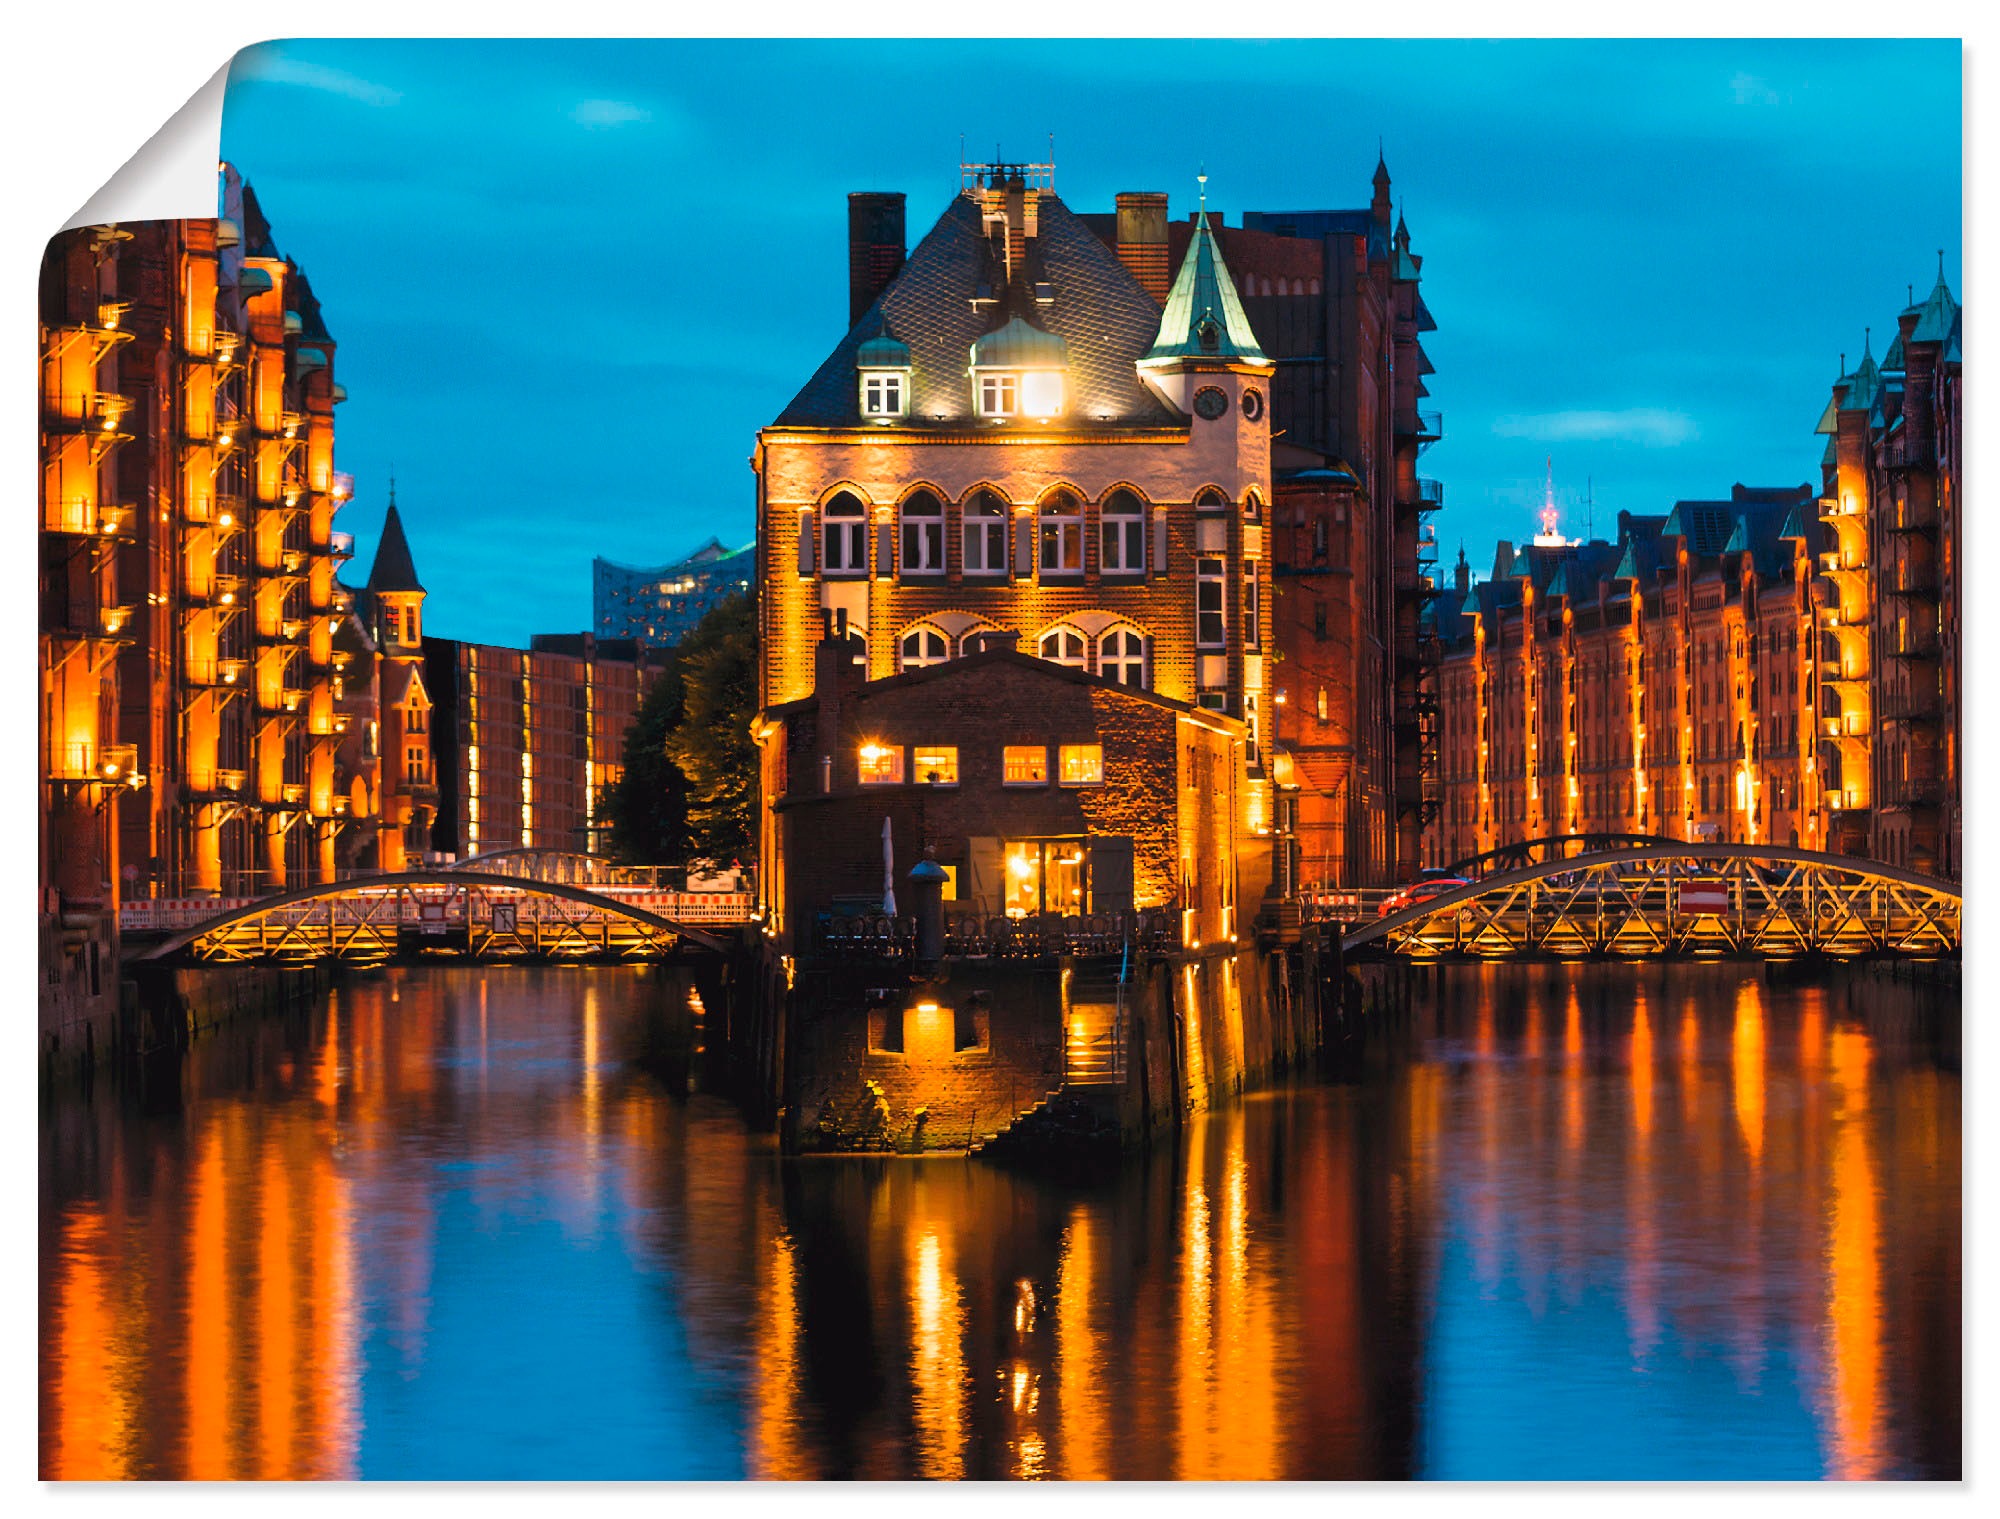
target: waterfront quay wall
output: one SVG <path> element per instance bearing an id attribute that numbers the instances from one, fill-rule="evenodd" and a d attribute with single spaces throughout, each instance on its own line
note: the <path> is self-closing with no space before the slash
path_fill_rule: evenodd
<path id="1" fill-rule="evenodd" d="M 1134 1147 L 1193 1112 L 1218 1104 L 1312 1058 L 1320 1045 L 1321 990 L 1311 948 L 1243 945 L 1137 955 L 1119 998 L 1120 957 L 1079 955 L 1030 961 L 950 959 L 924 974 L 905 962 L 797 964 L 787 973 L 779 956 L 739 982 L 757 1003 L 734 1026 L 741 1070 L 775 1097 L 771 1118 L 790 1152 L 968 1153 L 1046 1117 L 1052 1105 L 1086 1113 L 1088 1122 L 1068 1129 L 1082 1143 Z"/>
<path id="2" fill-rule="evenodd" d="M 100 1061 L 140 1060 L 185 1049 L 198 1034 L 239 1018 L 260 1017 L 318 1004 L 325 997 L 334 973 L 329 968 L 261 965 L 171 966 L 127 959 L 121 966 L 115 936 L 97 941 L 98 962 L 93 986 L 87 953 L 55 946 L 61 958 L 52 960 L 48 941 L 43 944 L 39 1056 L 43 1078 L 61 1080 L 85 1073 Z"/>

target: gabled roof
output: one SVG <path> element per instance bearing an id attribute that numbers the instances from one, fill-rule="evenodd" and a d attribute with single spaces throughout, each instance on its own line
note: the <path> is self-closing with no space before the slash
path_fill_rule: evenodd
<path id="1" fill-rule="evenodd" d="M 967 359 L 974 342 L 1021 314 L 1028 302 L 1018 294 L 1042 283 L 1053 287 L 1054 300 L 1031 306 L 1034 324 L 1067 344 L 1066 412 L 1072 423 L 1165 426 L 1183 423 L 1139 381 L 1135 366 L 1158 330 L 1159 309 L 1113 252 L 1052 194 L 1037 198 L 1037 234 L 1025 240 L 1025 257 L 1008 292 L 1004 272 L 982 230 L 980 208 L 966 196 L 955 196 L 888 285 L 775 420 L 779 427 L 861 426 L 856 361 L 861 345 L 886 334 L 909 347 L 911 393 L 905 427 L 962 427 L 975 416 Z M 976 309 L 971 301 L 985 286 L 992 302 Z"/>
<path id="2" fill-rule="evenodd" d="M 1921 310 L 1916 328 L 1912 332 L 1910 341 L 1914 343 L 1944 343 L 1950 339 L 1960 310 L 1941 271 L 1936 283 Z"/>
<path id="3" fill-rule="evenodd" d="M 1270 362 L 1254 334 L 1204 210 L 1198 218 L 1193 240 L 1170 289 L 1153 343 L 1140 362 L 1151 365 L 1183 358 L 1226 360 L 1261 364 Z"/>
<path id="4" fill-rule="evenodd" d="M 397 507 L 392 499 L 388 509 L 381 538 L 371 568 L 366 588 L 370 593 L 424 592 L 418 580 L 410 550 Z"/>

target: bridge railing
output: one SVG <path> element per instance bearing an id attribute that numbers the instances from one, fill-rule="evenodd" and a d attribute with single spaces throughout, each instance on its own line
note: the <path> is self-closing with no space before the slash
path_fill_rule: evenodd
<path id="1" fill-rule="evenodd" d="M 967 914 L 947 915 L 943 948 L 945 959 L 1032 959 L 1119 954 L 1127 949 L 1164 953 L 1180 947 L 1180 914 L 1169 909 L 1139 912 L 1080 915 L 1038 915 L 1019 918 Z M 859 961 L 896 961 L 916 959 L 916 926 L 914 917 L 873 915 L 845 917 L 822 913 L 813 926 L 812 949 L 824 959 Z"/>
<path id="2" fill-rule="evenodd" d="M 590 887 L 600 896 L 638 906 L 674 921 L 701 924 L 736 924 L 748 921 L 755 901 L 748 892 L 692 892 L 637 885 L 607 884 Z M 120 930 L 127 935 L 172 932 L 194 927 L 229 912 L 255 905 L 259 897 L 130 899 L 120 905 Z M 340 922 L 385 921 L 379 911 L 359 905 L 394 891 L 402 896 L 399 912 L 405 921 L 418 921 L 417 902 L 427 897 L 443 899 L 450 893 L 447 887 L 384 888 L 381 893 L 368 893 L 367 884 L 372 875 L 347 878 L 357 888 L 353 898 L 333 898 L 272 909 L 272 922 L 311 923 Z M 483 884 L 505 893 L 507 878 L 498 876 Z M 523 892 L 523 903 L 537 899 Z"/>

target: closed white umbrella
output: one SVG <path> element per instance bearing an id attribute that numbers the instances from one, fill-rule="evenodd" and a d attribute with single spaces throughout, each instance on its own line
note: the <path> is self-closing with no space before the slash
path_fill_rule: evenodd
<path id="1" fill-rule="evenodd" d="M 894 917 L 897 912 L 893 883 L 894 877 L 894 862 L 891 819 L 885 815 L 882 834 L 884 866 L 885 870 L 883 904 L 883 911 L 886 916 Z"/>

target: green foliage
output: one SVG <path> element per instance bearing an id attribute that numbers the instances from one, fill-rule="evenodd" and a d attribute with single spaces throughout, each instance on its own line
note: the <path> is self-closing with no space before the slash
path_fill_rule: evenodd
<path id="1" fill-rule="evenodd" d="M 686 779 L 688 838 L 694 853 L 739 858 L 751 847 L 758 790 L 759 758 L 750 728 L 757 709 L 757 648 L 752 597 L 743 593 L 717 605 L 680 646 L 684 696 L 682 721 L 666 736 L 666 753 Z"/>
<path id="2" fill-rule="evenodd" d="M 716 605 L 670 654 L 668 665 L 643 698 L 625 738 L 625 769 L 620 781 L 607 789 L 606 804 L 616 858 L 629 863 L 678 863 L 698 854 L 742 858 L 753 836 L 759 760 L 749 727 L 756 710 L 756 646 L 753 597 L 742 593 Z"/>

